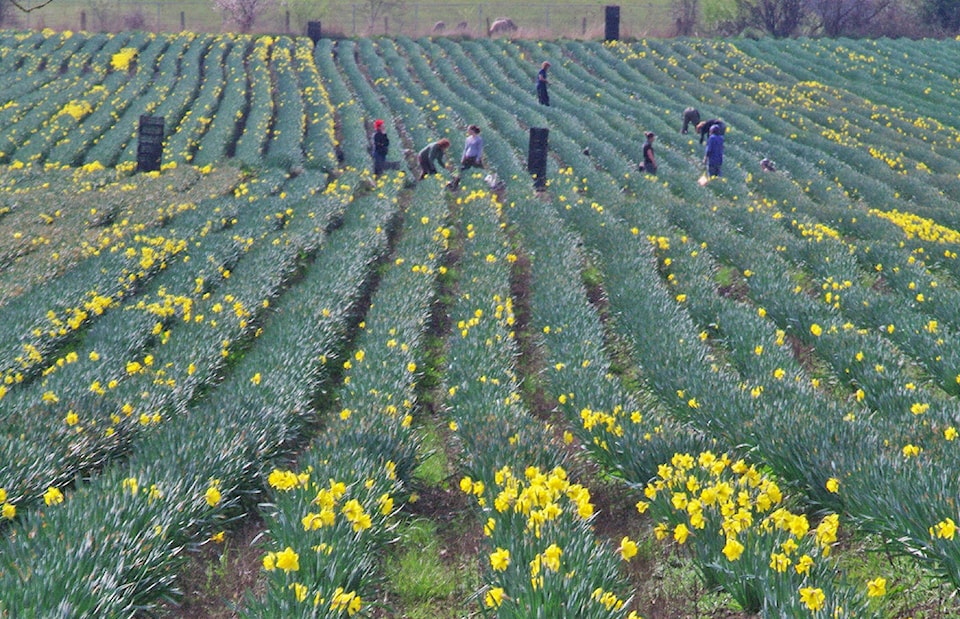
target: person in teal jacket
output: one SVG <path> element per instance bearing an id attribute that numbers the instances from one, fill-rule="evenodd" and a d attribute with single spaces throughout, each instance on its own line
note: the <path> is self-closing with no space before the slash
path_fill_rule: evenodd
<path id="1" fill-rule="evenodd" d="M 422 149 L 419 153 L 418 157 L 421 170 L 420 180 L 426 178 L 426 176 L 437 173 L 437 169 L 433 162 L 435 162 L 442 167 L 447 168 L 443 158 L 446 151 L 450 145 L 450 140 L 443 138 L 430 144 Z"/>

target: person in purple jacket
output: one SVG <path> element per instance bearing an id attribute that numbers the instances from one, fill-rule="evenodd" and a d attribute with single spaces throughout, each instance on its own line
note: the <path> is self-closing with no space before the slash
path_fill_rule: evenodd
<path id="1" fill-rule="evenodd" d="M 708 173 L 710 177 L 717 177 L 721 176 L 721 168 L 723 160 L 724 140 L 721 128 L 715 125 L 710 130 L 710 135 L 707 141 L 705 152 L 704 163 L 708 169 Z"/>

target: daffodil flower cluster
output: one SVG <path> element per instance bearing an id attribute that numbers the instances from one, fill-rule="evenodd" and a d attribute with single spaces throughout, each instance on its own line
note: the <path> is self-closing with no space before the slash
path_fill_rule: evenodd
<path id="1" fill-rule="evenodd" d="M 759 612 L 763 609 L 807 606 L 807 610 L 862 617 L 871 615 L 863 599 L 867 593 L 847 586 L 835 562 L 830 559 L 830 550 L 837 541 L 839 518 L 836 514 L 826 515 L 814 528 L 805 515 L 792 512 L 784 506 L 785 499 L 777 483 L 744 461 L 706 451 L 697 455 L 675 454 L 670 462 L 661 465 L 656 479 L 649 483 L 637 508 L 654 516 L 656 538 L 663 540 L 671 539 L 689 551 L 707 582 L 715 583 L 732 595 L 742 607 L 750 612 Z"/>

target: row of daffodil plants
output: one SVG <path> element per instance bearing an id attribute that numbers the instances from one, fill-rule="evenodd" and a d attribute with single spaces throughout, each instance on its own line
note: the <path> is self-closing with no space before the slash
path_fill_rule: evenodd
<path id="1" fill-rule="evenodd" d="M 620 560 L 629 560 L 636 551 L 636 543 L 627 538 L 621 539 L 619 560 L 611 547 L 597 541 L 589 524 L 594 516 L 588 490 L 568 476 L 557 453 L 550 453 L 553 431 L 531 418 L 519 398 L 514 358 L 519 354 L 512 334 L 516 324 L 509 295 L 509 265 L 515 265 L 516 255 L 509 251 L 509 240 L 499 231 L 505 223 L 503 208 L 486 190 L 474 190 L 456 201 L 467 227 L 460 231 L 462 259 L 454 267 L 465 275 L 456 281 L 457 300 L 449 310 L 453 326 L 446 357 L 448 368 L 444 375 L 453 435 L 461 449 L 461 465 L 466 473 L 459 486 L 477 502 L 487 538 L 486 587 L 477 594 L 484 613 L 497 617 L 539 615 L 628 616 L 628 592 L 617 567 Z M 400 57 L 389 54 L 390 66 L 410 65 L 426 87 L 409 95 L 438 114 L 434 117 L 439 134 L 450 133 L 453 126 L 448 120 L 443 101 L 478 100 L 462 79 L 453 79 L 455 66 L 438 49 L 420 50 L 409 41 L 401 41 Z M 500 172 L 510 175 L 508 191 L 530 196 L 529 178 L 509 173 L 517 169 L 514 153 L 495 136 L 484 151 Z M 456 107 L 465 119 L 483 114 L 472 105 Z M 465 175 L 461 188 L 477 183 L 479 175 Z"/>
<path id="2" fill-rule="evenodd" d="M 304 162 L 329 169 L 334 166 L 332 108 L 322 87 L 316 86 L 316 66 L 310 60 L 313 44 L 307 39 L 180 34 L 163 36 L 140 33 L 133 35 L 66 35 L 47 39 L 63 41 L 47 61 L 37 57 L 45 47 L 35 48 L 28 38 L 12 39 L 24 48 L 16 75 L 33 74 L 34 78 L 13 83 L 10 90 L 19 93 L 0 109 L 0 126 L 5 126 L 2 161 L 115 165 L 122 161 L 135 160 L 137 149 L 137 125 L 140 114 L 160 115 L 165 121 L 165 160 L 210 165 L 227 156 L 236 156 L 249 165 L 258 164 L 265 156 L 267 165 L 293 166 Z M 284 93 L 275 103 L 274 93 Z M 313 120 L 308 127 L 308 108 Z"/>
<path id="3" fill-rule="evenodd" d="M 27 162 L 41 159 L 42 155 L 39 151 L 48 136 L 61 137 L 66 132 L 77 127 L 78 123 L 92 111 L 92 104 L 87 97 L 95 103 L 103 99 L 106 91 L 101 82 L 109 71 L 108 66 L 110 55 L 119 52 L 129 36 L 108 37 L 102 36 L 87 38 L 78 36 L 73 55 L 68 52 L 62 64 L 45 65 L 42 70 L 46 75 L 44 80 L 38 80 L 38 88 L 24 94 L 22 101 L 14 100 L 7 103 L 2 122 L 4 129 L 3 153 L 5 162 L 11 161 L 12 152 L 22 148 L 33 139 L 33 144 L 20 160 Z M 64 71 L 64 78 L 53 80 L 48 74 Z"/>
<path id="4" fill-rule="evenodd" d="M 941 384 L 948 392 L 956 390 L 955 381 L 956 372 L 951 369 L 957 364 L 949 359 L 951 353 L 941 354 L 935 349 L 942 348 L 941 336 L 935 331 L 944 331 L 943 322 L 953 317 L 942 312 L 937 316 L 932 317 L 917 313 L 913 319 L 909 309 L 899 311 L 899 328 L 887 330 L 887 337 L 909 352 L 934 375 L 940 377 Z M 805 262 L 814 266 L 824 273 L 822 285 L 828 287 L 825 299 L 835 304 L 839 297 L 838 286 L 849 289 L 852 285 L 849 280 L 869 279 L 869 274 L 859 274 L 853 269 L 846 272 L 847 277 L 833 277 L 843 260 L 836 256 L 827 256 L 817 260 L 807 255 Z M 861 324 L 875 324 L 890 308 L 890 304 L 898 302 L 895 297 L 861 292 L 855 302 L 846 304 L 847 311 L 855 314 Z M 935 303 L 919 305 L 937 298 L 930 293 L 917 292 L 917 278 L 904 277 L 902 288 L 905 298 L 904 305 L 910 303 L 921 308 L 936 307 Z M 829 228 L 815 223 L 811 226 L 805 226 L 794 219 L 793 224 L 806 237 L 817 231 L 818 240 L 831 236 L 822 232 L 830 232 Z M 775 244 L 772 239 L 770 244 L 785 252 L 795 248 L 789 244 Z M 898 275 L 903 269 L 894 261 L 892 271 Z M 882 269 L 882 263 L 871 263 L 871 269 Z M 932 284 L 931 288 L 937 288 L 937 282 L 928 276 L 927 281 Z M 911 262 L 910 256 L 900 256 L 907 265 Z M 897 255 L 889 252 L 885 254 L 895 260 Z M 860 255 L 868 256 L 869 248 Z M 943 321 L 938 327 L 936 317 Z M 797 254 L 797 262 L 804 260 Z M 802 198 L 794 202 L 804 203 Z M 836 284 L 837 278 L 844 284 Z M 831 265 L 827 268 L 822 267 L 826 263 Z M 951 294 L 947 291 L 946 296 L 950 298 Z M 917 269 L 910 269 L 916 274 Z"/>
<path id="5" fill-rule="evenodd" d="M 242 118 L 248 111 L 248 87 L 246 73 L 246 62 L 253 43 L 239 38 L 230 49 L 224 61 L 223 72 L 226 85 L 219 106 L 226 110 L 236 110 L 232 113 L 210 114 L 209 122 L 191 161 L 195 165 L 215 164 L 232 154 L 229 149 L 235 145 L 238 122 L 238 117 Z M 256 97 L 251 94 L 250 101 Z M 264 94 L 258 91 L 257 96 Z"/>
<path id="6" fill-rule="evenodd" d="M 928 515 L 928 517 L 929 517 L 929 516 Z"/>
<path id="7" fill-rule="evenodd" d="M 140 115 L 147 114 L 165 98 L 171 90 L 180 67 L 189 72 L 188 52 L 196 38 L 192 36 L 174 35 L 165 35 L 165 47 L 152 66 L 129 52 L 118 57 L 118 62 L 126 62 L 128 71 L 134 69 L 135 73 L 131 81 L 146 80 L 147 86 L 136 95 L 116 102 L 116 108 L 105 112 L 115 118 L 112 124 L 107 124 L 88 149 L 80 154 L 84 165 L 98 164 L 111 168 L 120 164 L 123 154 L 130 145 L 126 161 L 136 161 L 136 136 Z"/>
<path id="8" fill-rule="evenodd" d="M 139 442 L 126 461 L 65 493 L 53 488 L 44 495 L 47 506 L 16 521 L 7 535 L 2 576 L 5 591 L 18 591 L 4 599 L 5 610 L 14 616 L 47 616 L 65 608 L 70 615 L 120 616 L 154 605 L 175 595 L 174 574 L 188 547 L 207 539 L 221 540 L 223 529 L 246 496 L 253 497 L 262 486 L 261 472 L 270 461 L 286 453 L 313 417 L 311 404 L 330 377 L 322 360 L 341 356 L 352 321 L 374 273 L 374 264 L 386 249 L 388 228 L 397 215 L 394 201 L 371 196 L 354 201 L 355 187 L 337 182 L 326 190 L 324 199 L 338 202 L 346 208 L 340 227 L 329 235 L 309 216 L 313 204 L 298 197 L 291 206 L 278 197 L 264 199 L 271 215 L 279 200 L 292 211 L 277 244 L 268 243 L 277 253 L 263 262 L 286 270 L 285 279 L 298 273 L 297 285 L 278 297 L 261 299 L 282 310 L 263 317 L 252 345 L 222 350 L 229 362 L 222 381 L 194 399 Z"/>
<path id="9" fill-rule="evenodd" d="M 92 392 L 101 390 L 93 383 L 71 385 L 69 381 L 63 383 L 69 391 L 63 392 L 43 386 L 52 375 L 82 359 L 78 352 L 91 327 L 112 332 L 108 325 L 122 325 L 126 319 L 137 323 L 133 312 L 124 313 L 120 308 L 143 302 L 143 294 L 160 293 L 179 278 L 188 280 L 190 290 L 198 286 L 196 276 L 203 276 L 205 271 L 221 267 L 220 262 L 205 263 L 201 260 L 189 265 L 185 249 L 188 239 L 197 243 L 210 232 L 229 228 L 235 222 L 229 208 L 221 211 L 221 201 L 207 201 L 208 212 L 191 202 L 170 204 L 170 208 L 124 210 L 110 230 L 85 238 L 79 233 L 72 247 L 62 238 L 50 259 L 55 265 L 60 257 L 55 254 L 77 254 L 74 260 L 64 259 L 63 273 L 50 279 L 39 278 L 20 290 L 2 309 L 10 325 L 34 323 L 34 331 L 13 329 L 5 333 L 10 349 L 21 348 L 19 365 L 5 375 L 3 397 L 21 401 L 21 406 L 57 405 L 62 396 L 77 401 L 89 387 Z M 148 334 L 133 329 L 126 344 L 120 342 L 115 331 L 109 344 L 119 350 L 159 335 L 164 325 L 153 324 Z M 24 201 L 23 211 L 32 211 L 34 216 L 48 206 L 46 200 L 32 198 L 29 191 L 22 191 L 16 195 Z M 106 295 L 96 287 L 100 271 L 106 271 L 107 283 L 116 276 L 121 285 L 115 295 Z M 90 174 L 73 175 L 73 195 L 82 200 Z M 117 255 L 124 256 L 127 266 L 115 273 L 111 264 Z M 228 257 L 232 250 L 224 246 L 224 251 L 211 254 L 218 260 L 236 260 Z M 26 176 L 56 179 L 55 171 L 47 170 Z M 14 275 L 30 275 L 29 270 L 18 269 L 20 262 L 9 269 Z M 184 173 L 170 171 L 167 180 L 183 179 Z M 235 246 L 236 242 L 226 233 L 210 237 L 216 242 L 222 236 Z M 162 322 L 166 317 L 155 311 L 154 323 Z M 34 336 L 44 342 L 41 347 L 29 343 Z M 84 228 L 66 218 L 66 227 Z M 77 287 L 75 294 L 67 284 L 74 281 Z M 146 277 L 145 269 L 151 269 L 152 276 Z M 91 174 L 103 180 L 99 172 Z M 26 218 L 30 212 L 19 212 Z M 126 285 L 127 279 L 136 285 Z"/>
<path id="10" fill-rule="evenodd" d="M 391 266 L 385 266 L 356 336 L 342 354 L 324 358 L 323 363 L 338 384 L 331 397 L 322 431 L 299 456 L 296 469 L 275 468 L 267 478 L 272 492 L 260 509 L 268 526 L 269 549 L 262 561 L 269 585 L 262 595 L 250 596 L 244 610 L 245 617 L 282 616 L 328 617 L 369 615 L 375 607 L 383 574 L 378 557 L 385 551 L 398 517 L 396 512 L 410 496 L 408 485 L 417 462 L 418 437 L 413 423 L 422 339 L 447 241 L 444 232 L 445 203 L 423 185 L 404 212 L 385 232 L 398 240 L 387 258 Z M 404 177 L 399 175 L 393 178 L 380 177 L 370 189 L 383 201 L 395 201 Z M 363 150 L 350 150 L 346 157 L 347 166 L 365 166 L 371 160 Z M 363 133 L 362 120 L 357 114 L 343 118 L 344 131 Z M 325 76 L 335 91 L 349 92 L 347 84 L 337 72 Z"/>
<path id="11" fill-rule="evenodd" d="M 764 563 L 763 569 L 758 571 L 753 577 L 755 583 L 762 583 L 756 587 L 746 587 L 740 586 L 740 590 L 747 590 L 746 594 L 737 596 L 747 607 L 759 610 L 763 604 L 781 606 L 788 602 L 787 598 L 798 604 L 805 609 L 818 606 L 823 600 L 817 601 L 817 596 L 823 594 L 823 588 L 808 586 L 799 586 L 795 589 L 780 587 L 773 587 L 774 592 L 779 591 L 778 595 L 773 594 L 767 595 L 764 591 L 764 586 L 776 580 L 776 571 L 768 570 Z M 720 583 L 730 588 L 732 592 L 736 592 L 738 584 L 743 580 L 742 573 L 733 574 L 737 570 L 731 570 L 726 578 L 720 579 Z M 709 562 L 715 560 L 715 554 L 702 551 L 698 553 L 702 561 Z M 844 592 L 837 600 L 846 599 L 857 600 L 857 594 L 843 588 Z M 805 596 L 812 596 L 811 600 L 812 607 L 807 605 Z M 598 178 L 595 185 L 601 185 L 605 183 L 604 179 Z M 742 566 L 750 562 L 746 561 L 737 565 Z M 830 589 L 833 585 L 829 582 L 826 587 Z M 734 557 L 729 561 L 734 561 L 739 557 Z M 718 584 L 717 579 L 713 579 L 714 584 Z M 637 450 L 642 449 L 638 444 Z M 611 458 L 617 458 L 614 454 Z"/>
<path id="12" fill-rule="evenodd" d="M 13 40 L 7 57 L 14 70 L 19 68 L 23 74 L 19 80 L 12 80 L 13 71 L 6 73 L 5 92 L 9 92 L 15 98 L 5 103 L 1 118 L 5 129 L 13 119 L 36 105 L 43 98 L 34 96 L 34 91 L 48 84 L 53 79 L 50 73 L 44 70 L 49 60 L 57 70 L 69 68 L 68 61 L 72 56 L 76 55 L 74 66 L 79 69 L 89 57 L 89 51 L 80 54 L 81 47 L 86 44 L 85 50 L 95 49 L 105 43 L 105 37 L 92 42 L 82 37 L 73 37 L 71 33 L 64 33 L 59 36 L 46 36 L 41 46 L 37 46 L 35 39 L 25 38 Z M 71 80 L 62 80 L 61 87 L 65 87 Z"/>
<path id="13" fill-rule="evenodd" d="M 236 157 L 248 164 L 259 161 L 270 134 L 270 127 L 274 119 L 275 104 L 273 94 L 274 90 L 270 70 L 270 59 L 273 42 L 272 37 L 260 37 L 254 41 L 250 55 L 246 58 L 247 72 L 246 88 L 249 92 L 250 104 L 245 117 L 243 127 L 236 144 Z"/>
<path id="14" fill-rule="evenodd" d="M 617 565 L 636 554 L 636 544 L 625 537 L 618 553 L 609 545 L 597 542 L 591 526 L 594 509 L 588 489 L 567 476 L 562 450 L 551 447 L 550 429 L 530 416 L 520 400 L 514 362 L 518 355 L 513 331 L 514 319 L 509 287 L 509 263 L 513 257 L 500 230 L 499 203 L 480 193 L 463 199 L 464 242 L 456 300 L 449 311 L 454 327 L 450 335 L 445 380 L 452 435 L 461 453 L 461 465 L 465 473 L 459 487 L 475 500 L 487 540 L 481 607 L 485 615 L 500 617 L 542 616 L 627 617 L 629 592 Z"/>
<path id="15" fill-rule="evenodd" d="M 204 84 L 208 83 L 207 75 L 222 70 L 218 65 L 208 69 L 208 56 L 216 57 L 218 43 L 216 38 L 207 34 L 186 37 L 187 48 L 173 71 L 159 75 L 157 96 L 143 107 L 143 113 L 164 118 L 164 158 L 182 161 L 182 150 L 193 125 L 191 121 L 193 110 L 199 107 L 197 101 Z M 134 123 L 120 128 L 121 134 L 127 139 L 119 161 L 136 161 L 139 147 L 137 118 Z"/>
<path id="16" fill-rule="evenodd" d="M 72 299 L 79 302 L 83 291 L 70 292 L 81 283 L 62 279 L 62 274 L 82 262 L 142 234 L 147 237 L 157 229 L 173 222 L 177 215 L 208 197 L 229 192 L 238 181 L 239 171 L 228 165 L 217 170 L 177 167 L 172 163 L 164 166 L 162 180 L 160 173 L 132 174 L 133 165 L 107 169 L 97 164 L 74 168 L 63 166 L 13 166 L 5 168 L 0 185 L 0 208 L 9 233 L 0 235 L 0 251 L 3 267 L 0 271 L 0 306 L 28 291 L 59 278 L 63 299 L 51 294 L 48 310 Z M 70 200 L 66 208 L 63 200 Z"/>
<path id="17" fill-rule="evenodd" d="M 103 84 L 109 94 L 91 114 L 83 119 L 83 123 L 78 130 L 55 142 L 45 157 L 46 161 L 77 166 L 81 164 L 85 155 L 92 145 L 98 141 L 106 130 L 115 124 L 120 114 L 124 113 L 130 102 L 142 96 L 152 85 L 152 70 L 137 70 L 132 77 L 123 74 L 124 69 L 129 69 L 134 58 L 150 69 L 156 66 L 161 56 L 166 53 L 169 45 L 169 38 L 143 34 L 132 38 L 111 60 L 111 70 Z"/>
<path id="18" fill-rule="evenodd" d="M 932 323 L 930 317 L 919 316 L 914 321 L 906 320 L 907 325 L 901 324 L 901 328 L 889 333 L 895 339 L 899 338 L 897 343 L 913 351 L 915 356 L 919 358 L 919 362 L 930 369 L 932 373 L 940 375 L 943 387 L 949 391 L 955 390 L 955 373 L 950 369 L 954 364 L 943 358 L 951 356 L 936 353 L 926 353 L 926 359 L 923 352 L 928 344 L 936 344 L 941 338 L 929 332 L 936 328 L 936 319 Z M 929 294 L 917 293 L 917 281 L 923 281 L 923 279 L 911 278 L 904 278 L 902 288 L 910 303 L 917 304 L 925 301 L 929 302 L 922 307 L 937 307 L 944 304 L 930 303 L 931 299 Z M 884 309 L 883 298 L 877 295 L 873 295 L 878 302 L 867 301 L 871 304 L 864 307 L 871 317 L 879 317 Z M 810 230 L 825 230 L 821 225 L 818 229 L 816 224 L 812 226 L 797 225 L 798 223 L 795 218 L 792 223 L 805 235 L 813 234 Z M 829 300 L 834 300 L 839 296 L 834 292 L 829 292 L 824 296 Z M 901 268 L 894 262 L 893 273 L 898 274 L 908 267 Z M 824 284 L 830 286 L 836 286 L 829 275 L 825 278 Z M 876 244 L 869 247 L 862 255 L 866 256 L 872 248 L 875 252 Z M 868 325 L 874 322 L 869 318 L 860 318 Z M 908 256 L 902 256 L 908 264 L 914 261 Z M 802 196 L 793 203 L 799 203 L 803 206 L 804 200 Z M 942 322 L 944 312 L 940 312 L 935 318 L 939 318 Z M 911 321 L 914 328 L 903 329 L 904 326 L 910 326 Z M 776 184 L 777 179 L 769 179 L 772 184 Z M 822 238 L 826 234 L 817 234 Z M 910 340 L 904 339 L 909 334 Z M 932 288 L 937 285 L 934 280 Z M 953 295 L 947 292 L 948 298 Z M 769 201 L 764 203 L 769 207 Z M 939 330 L 943 331 L 942 325 Z M 864 311 L 860 310 L 862 316 Z M 876 267 L 877 263 L 871 266 Z M 891 252 L 887 252 L 888 257 Z M 829 232 L 829 228 L 825 229 Z"/>
<path id="19" fill-rule="evenodd" d="M 236 45 L 241 44 L 228 37 L 217 37 L 211 43 L 209 48 L 202 59 L 198 75 L 182 76 L 190 83 L 186 92 L 193 97 L 188 100 L 180 120 L 174 119 L 169 130 L 169 134 L 163 146 L 164 154 L 178 162 L 192 162 L 214 116 L 232 113 L 225 109 L 221 110 L 220 105 L 225 88 L 225 71 L 224 64 L 230 50 Z M 165 127 L 165 136 L 168 131 Z"/>
<path id="20" fill-rule="evenodd" d="M 563 232 L 560 222 L 535 199 L 512 198 L 504 216 L 514 225 L 520 237 L 519 243 L 531 269 L 530 328 L 544 354 L 545 373 L 542 377 L 577 438 L 596 461 L 627 479 L 648 479 L 659 463 L 679 449 L 695 449 L 698 442 L 655 411 L 655 404 L 646 399 L 643 404 L 610 374 L 610 360 L 605 348 L 604 335 L 596 309 L 591 306 L 583 285 L 570 281 L 570 274 L 581 271 L 585 257 L 577 249 L 578 239 Z M 480 71 L 485 65 L 489 75 L 500 70 L 491 67 L 489 54 L 477 53 L 465 54 L 456 46 L 447 45 L 447 51 L 459 71 L 468 77 L 466 83 L 481 84 L 490 79 Z M 517 122 L 501 105 L 478 103 L 482 114 L 495 127 L 506 127 Z M 497 169 L 513 178 L 522 178 L 526 175 L 514 157 L 501 157 L 496 163 Z M 452 85 L 458 96 L 470 97 L 464 86 Z M 528 99 L 521 88 L 516 95 Z M 513 148 L 522 149 L 521 140 Z"/>
<path id="21" fill-rule="evenodd" d="M 18 124 L 17 129 L 24 131 L 20 139 L 24 140 L 11 155 L 16 160 L 30 162 L 61 161 L 50 159 L 53 154 L 71 159 L 76 158 L 76 152 L 69 152 L 73 146 L 99 134 L 102 130 L 101 123 L 113 123 L 109 107 L 124 84 L 129 83 L 129 75 L 111 65 L 110 60 L 128 50 L 137 53 L 149 42 L 144 38 L 124 41 L 123 37 L 116 37 L 111 39 L 91 57 L 92 68 L 83 67 L 73 80 L 73 85 L 66 89 L 54 89 Z M 67 158 L 62 163 L 72 163 Z M 40 123 L 31 127 L 38 119 Z M 132 44 L 137 47 L 125 47 Z"/>
<path id="22" fill-rule="evenodd" d="M 929 537 L 933 535 L 932 533 L 925 535 L 928 532 L 916 527 L 911 527 L 916 538 L 910 543 L 929 544 Z M 722 243 L 721 246 L 726 249 L 733 247 L 741 247 L 733 238 L 727 239 L 728 243 Z M 925 412 L 924 409 L 923 403 L 918 404 L 914 402 L 915 406 L 911 406 L 913 414 L 919 414 Z M 951 434 L 948 426 L 945 432 L 945 436 L 949 439 Z M 908 519 L 904 517 L 901 521 L 896 523 L 896 525 L 903 525 Z M 888 533 L 892 533 L 898 529 L 895 525 L 892 529 L 888 529 Z M 948 563 L 952 560 L 947 557 L 940 557 Z M 713 223 L 709 223 L 704 226 L 704 228 L 708 228 L 714 225 Z M 909 446 L 913 449 L 908 450 L 912 453 L 916 447 L 912 445 Z M 929 520 L 932 514 L 927 514 L 925 519 Z M 753 283 L 753 278 L 751 275 L 751 283 Z M 906 383 L 909 389 L 910 383 Z M 942 507 L 938 510 L 942 513 Z M 945 494 L 950 495 L 949 491 Z M 925 526 L 923 529 L 930 528 Z M 935 530 L 939 531 L 939 527 Z M 943 520 L 941 523 L 947 521 Z M 938 533 L 937 537 L 939 537 Z M 948 571 L 949 567 L 947 567 Z"/>
<path id="23" fill-rule="evenodd" d="M 450 234 L 445 222 L 449 213 L 445 202 L 433 186 L 421 184 L 413 194 L 395 233 L 400 236 L 385 267 L 348 355 L 327 359 L 341 382 L 333 393 L 335 403 L 320 435 L 298 457 L 295 470 L 275 469 L 268 478 L 273 490 L 271 503 L 261 506 L 268 529 L 268 549 L 263 565 L 269 576 L 266 595 L 245 605 L 245 616 L 324 617 L 369 615 L 376 606 L 383 575 L 381 557 L 392 538 L 398 510 L 409 498 L 411 476 L 417 463 L 418 431 L 412 422 L 417 409 L 417 385 L 423 373 L 423 342 Z M 380 177 L 379 185 L 403 183 L 403 175 L 392 178 Z"/>
<path id="24" fill-rule="evenodd" d="M 924 319 L 922 323 L 919 323 L 923 326 L 929 328 L 928 326 L 931 324 L 929 320 L 928 319 Z M 826 277 L 826 284 L 829 284 L 830 282 L 829 276 L 827 279 Z M 917 331 L 917 329 L 912 330 L 915 331 Z M 915 283 L 914 286 L 915 288 Z"/>
<path id="25" fill-rule="evenodd" d="M 84 320 L 78 327 L 83 338 L 44 362 L 46 366 L 38 379 L 10 386 L 3 403 L 11 411 L 3 423 L 13 430 L 1 449 L 9 454 L 0 481 L 12 503 L 25 505 L 40 499 L 46 487 L 61 485 L 129 449 L 134 449 L 138 434 L 184 406 L 198 389 L 208 388 L 230 356 L 223 353 L 252 332 L 258 317 L 268 309 L 261 299 L 275 295 L 283 280 L 271 272 L 284 270 L 297 253 L 278 261 L 269 233 L 289 215 L 280 212 L 263 218 L 242 207 L 245 196 L 206 200 L 176 221 L 185 228 L 166 228 L 167 238 L 182 250 L 162 260 L 163 268 L 135 294 L 117 301 L 95 321 Z M 230 277 L 231 272 L 248 264 L 260 272 L 248 278 Z M 319 213 L 321 222 L 334 216 L 332 211 Z M 185 364 L 186 374 L 172 366 L 177 361 Z"/>
<path id="26" fill-rule="evenodd" d="M 337 164 L 335 150 L 337 143 L 335 128 L 335 111 L 329 95 L 323 83 L 318 63 L 314 62 L 313 55 L 317 50 L 311 40 L 304 38 L 297 38 L 294 59 L 297 77 L 300 81 L 302 94 L 304 101 L 304 120 L 305 127 L 304 144 L 304 160 L 307 167 L 333 170 Z"/>
<path id="27" fill-rule="evenodd" d="M 73 269 L 55 277 L 44 286 L 34 286 L 28 296 L 21 295 L 13 298 L 4 305 L 5 318 L 0 334 L 0 365 L 6 386 L 36 377 L 50 360 L 51 353 L 74 337 L 80 329 L 103 314 L 111 305 L 133 292 L 158 273 L 167 260 L 184 249 L 182 243 L 175 239 L 170 241 L 163 236 L 128 231 L 131 238 L 106 238 L 106 247 L 87 246 L 83 257 Z M 175 209 L 187 212 L 195 209 L 195 204 L 185 203 Z M 123 244 L 123 251 L 108 251 L 118 246 Z"/>
<path id="28" fill-rule="evenodd" d="M 306 82 L 302 85 L 296 73 L 294 59 L 297 43 L 292 39 L 278 38 L 272 49 L 270 65 L 274 75 L 275 93 L 283 93 L 275 101 L 275 114 L 272 120 L 271 129 L 263 160 L 268 165 L 287 168 L 303 165 L 304 140 L 306 117 L 305 101 L 302 95 Z"/>

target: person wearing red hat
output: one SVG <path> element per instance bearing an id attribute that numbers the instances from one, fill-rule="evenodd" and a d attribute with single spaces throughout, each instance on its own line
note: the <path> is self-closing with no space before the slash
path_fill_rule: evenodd
<path id="1" fill-rule="evenodd" d="M 374 175 L 378 176 L 384 172 L 389 148 L 389 139 L 385 132 L 384 121 L 378 118 L 374 123 L 373 149 Z"/>

